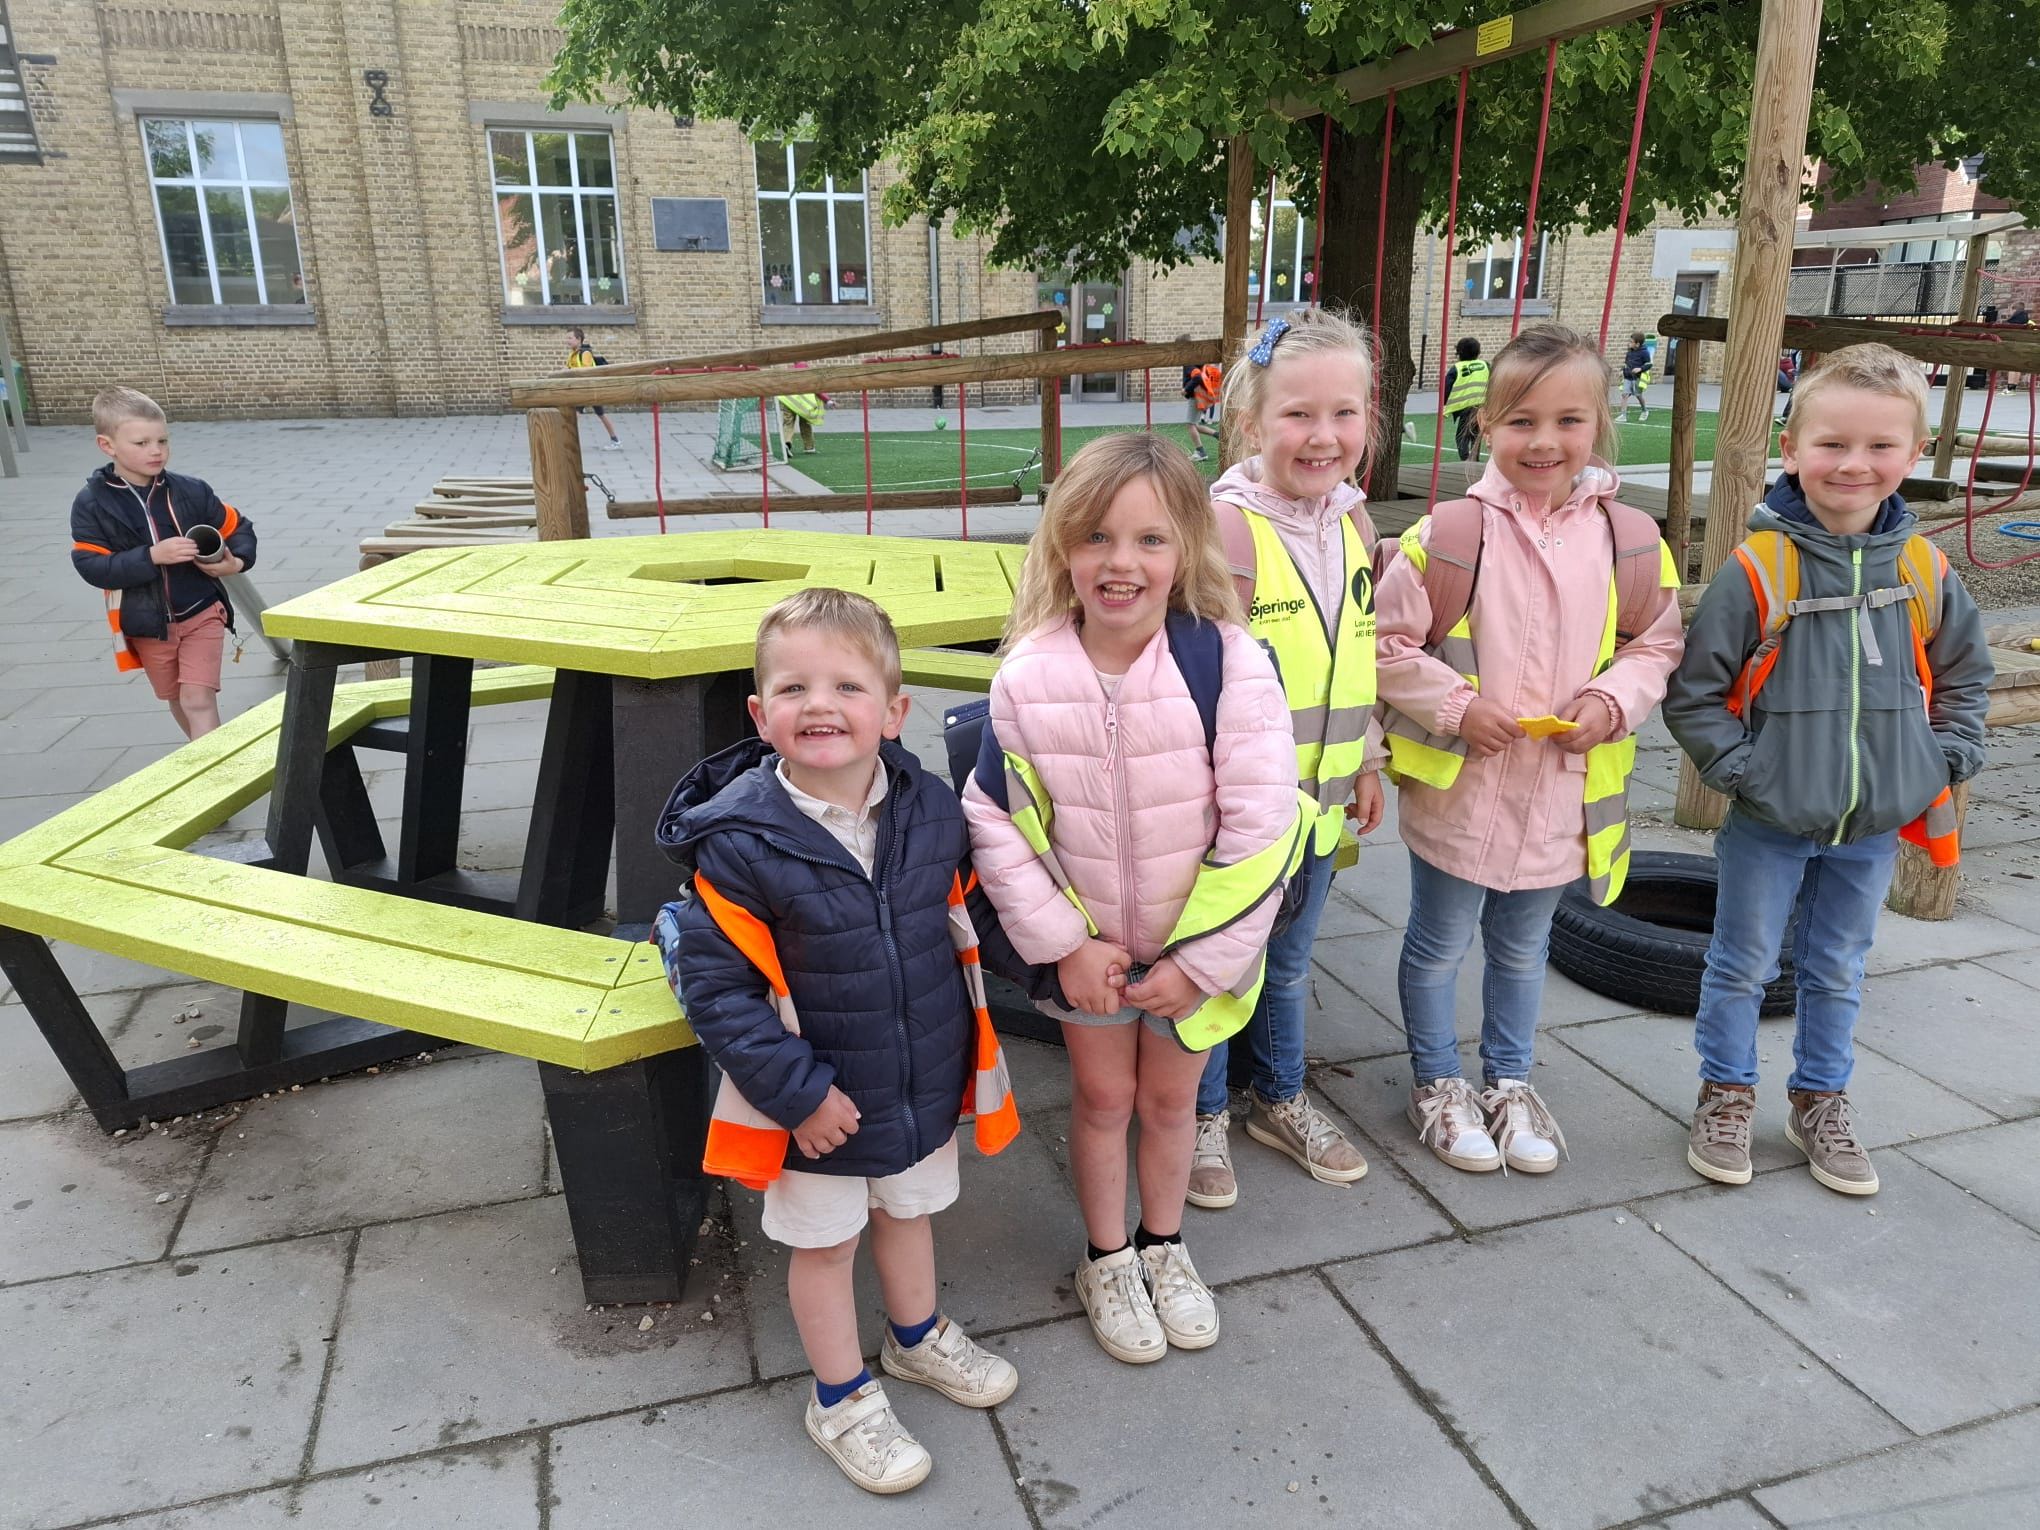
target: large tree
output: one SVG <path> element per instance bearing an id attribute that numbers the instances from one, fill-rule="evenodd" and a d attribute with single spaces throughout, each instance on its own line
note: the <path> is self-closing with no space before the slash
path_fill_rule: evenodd
<path id="1" fill-rule="evenodd" d="M 1365 315 L 1373 308 L 1377 216 L 1387 223 L 1383 289 L 1384 423 L 1398 420 L 1415 369 L 1407 343 L 1411 256 L 1418 227 L 1442 225 L 1450 186 L 1455 82 L 1415 88 L 1398 100 L 1385 205 L 1380 195 L 1383 103 L 1347 104 L 1328 78 L 1507 10 L 1495 0 L 1422 6 L 1406 0 L 852 0 L 566 0 L 554 84 L 561 97 L 614 97 L 676 113 L 735 118 L 754 134 L 811 136 L 827 169 L 849 176 L 885 157 L 904 172 L 885 194 L 886 217 L 952 217 L 958 230 L 989 233 L 997 263 L 1110 275 L 1138 257 L 1167 266 L 1216 255 L 1228 139 L 1246 132 L 1264 174 L 1272 169 L 1306 211 L 1317 211 L 1322 119 L 1289 121 L 1268 103 L 1298 97 L 1331 113 L 1321 295 Z M 2031 43 L 2040 33 L 2040 0 L 1827 0 L 1808 151 L 1830 167 L 1827 196 L 1848 196 L 1870 181 L 1902 187 L 1918 163 L 1985 154 L 1991 192 L 2024 201 L 2040 186 L 2040 98 Z M 1640 229 L 1660 204 L 1695 215 L 1734 199 L 1745 138 L 1758 12 L 1757 0 L 1698 0 L 1666 11 L 1630 222 Z M 1560 46 L 1538 223 L 1548 229 L 1610 227 L 1617 217 L 1647 22 L 1580 36 Z M 1508 235 L 1523 220 L 1543 77 L 1542 51 L 1475 70 L 1469 92 L 1457 207 L 1461 240 Z"/>

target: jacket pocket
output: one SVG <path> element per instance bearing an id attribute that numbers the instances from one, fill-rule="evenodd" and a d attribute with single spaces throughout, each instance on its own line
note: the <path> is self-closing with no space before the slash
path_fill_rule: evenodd
<path id="1" fill-rule="evenodd" d="M 1944 753 L 1931 728 L 1917 683 L 1908 681 L 1913 697 L 1894 706 L 1866 707 L 1862 715 L 1861 744 L 1863 783 L 1859 807 L 1847 827 L 1848 838 L 1854 840 L 1896 829 L 1918 817 L 1949 782 L 1949 767 Z"/>
<path id="2" fill-rule="evenodd" d="M 1772 710 L 1759 703 L 1761 724 L 1755 735 L 1748 765 L 1736 787 L 1736 795 L 1762 821 L 1790 833 L 1822 839 L 1831 838 L 1849 804 L 1852 791 L 1851 742 L 1847 707 L 1819 706 Z"/>

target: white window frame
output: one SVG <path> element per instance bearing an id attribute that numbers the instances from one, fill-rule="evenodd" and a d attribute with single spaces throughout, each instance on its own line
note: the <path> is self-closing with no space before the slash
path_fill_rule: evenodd
<path id="1" fill-rule="evenodd" d="M 863 272 L 865 298 L 847 300 L 853 307 L 871 304 L 874 289 L 870 261 L 870 212 L 868 202 L 868 174 L 860 172 L 856 191 L 838 190 L 834 176 L 824 175 L 822 190 L 798 191 L 794 157 L 795 144 L 808 140 L 786 139 L 780 145 L 785 159 L 786 191 L 769 191 L 756 181 L 757 151 L 770 149 L 769 141 L 753 141 L 753 166 L 755 199 L 759 210 L 759 270 L 762 302 L 769 306 L 836 306 L 844 304 L 839 276 L 844 263 L 839 258 L 836 208 L 839 203 L 855 203 L 863 209 L 864 247 L 856 268 Z M 827 267 L 829 296 L 826 303 L 807 301 L 799 275 L 802 267 L 799 208 L 800 203 L 821 202 L 825 205 L 829 245 Z M 793 297 L 791 304 L 774 304 L 765 269 L 766 262 L 763 244 L 763 207 L 769 202 L 785 203 L 787 208 L 793 275 L 790 287 Z"/>
<path id="2" fill-rule="evenodd" d="M 1287 255 L 1287 268 L 1291 276 L 1290 296 L 1276 297 L 1270 284 L 1276 271 L 1283 268 L 1283 252 L 1278 250 L 1274 238 L 1261 239 L 1258 231 L 1271 227 L 1275 212 L 1297 208 L 1292 198 L 1277 195 L 1264 214 L 1262 197 L 1258 196 L 1252 202 L 1248 227 L 1255 232 L 1257 245 L 1265 246 L 1265 251 L 1257 249 L 1260 264 L 1249 271 L 1259 285 L 1251 288 L 1250 294 L 1266 306 L 1308 307 L 1314 300 L 1314 290 L 1306 292 L 1301 281 L 1305 254 L 1315 249 L 1315 218 L 1298 213 L 1295 238 Z"/>
<path id="3" fill-rule="evenodd" d="M 1487 247 L 1482 264 L 1478 291 L 1471 293 L 1462 292 L 1462 302 L 1505 302 L 1513 305 L 1523 249 L 1520 234 L 1505 246 L 1491 243 Z M 1549 253 L 1549 231 L 1539 231 L 1537 252 L 1538 266 L 1535 282 L 1527 286 L 1522 295 L 1525 303 L 1544 300 L 1542 291 Z M 1489 288 L 1498 263 L 1507 270 L 1507 285 L 1501 297 L 1491 296 Z M 1472 266 L 1474 258 L 1468 255 L 1465 263 Z"/>
<path id="4" fill-rule="evenodd" d="M 618 168 L 614 137 L 610 131 L 509 125 L 486 125 L 484 143 L 491 174 L 491 213 L 497 235 L 503 298 L 506 307 L 525 308 L 513 289 L 504 246 L 500 197 L 520 194 L 531 198 L 541 309 L 554 307 L 553 284 L 544 241 L 543 197 L 568 198 L 572 205 L 580 297 L 558 306 L 606 309 L 628 307 L 629 296 L 618 185 Z M 588 243 L 583 203 L 599 197 L 610 201 L 616 242 L 618 294 L 614 301 L 596 299 L 588 266 Z M 566 136 L 569 182 L 564 186 L 537 183 L 535 136 L 556 133 Z M 525 147 L 525 182 L 505 184 L 496 178 L 495 134 L 520 134 Z M 607 151 L 611 170 L 610 185 L 583 187 L 579 180 L 579 138 L 601 139 Z"/>
<path id="5" fill-rule="evenodd" d="M 241 136 L 242 120 L 149 114 L 136 116 L 149 181 L 170 304 L 180 306 L 158 191 L 163 187 L 191 189 L 194 193 L 212 297 L 212 306 L 272 306 L 253 202 L 253 191 L 282 189 L 289 197 L 295 221 L 295 198 L 288 176 L 288 145 L 285 141 L 286 168 L 283 180 L 251 179 L 247 173 L 247 156 Z M 206 191 L 238 188 L 241 194 L 258 294 L 256 305 L 228 305 L 223 298 Z M 195 128 L 200 120 L 233 127 L 239 175 L 231 177 L 202 177 Z M 165 177 L 157 174 L 147 132 L 149 123 L 179 124 L 184 130 L 190 175 Z M 297 251 L 300 278 L 305 267 L 294 220 L 291 235 Z M 284 307 L 305 304 L 309 298 L 300 286 Z M 279 120 L 262 119 L 266 123 L 282 128 Z"/>

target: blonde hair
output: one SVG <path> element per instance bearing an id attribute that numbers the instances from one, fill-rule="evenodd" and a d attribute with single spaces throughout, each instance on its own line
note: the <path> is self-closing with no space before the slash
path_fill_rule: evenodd
<path id="1" fill-rule="evenodd" d="M 851 645 L 882 673 L 888 697 L 898 693 L 903 676 L 898 637 L 886 611 L 866 596 L 837 588 L 812 586 L 780 601 L 764 612 L 757 630 L 754 652 L 754 679 L 761 694 L 766 688 L 769 643 L 784 632 L 819 629 Z"/>
<path id="2" fill-rule="evenodd" d="M 1146 478 L 1168 513 L 1179 544 L 1180 558 L 1168 605 L 1202 619 L 1244 623 L 1233 579 L 1227 570 L 1205 484 L 1187 454 L 1178 446 L 1152 433 L 1127 431 L 1095 438 L 1066 463 L 1050 489 L 1021 571 L 1006 632 L 1005 646 L 1054 623 L 1079 605 L 1069 565 L 1070 553 L 1101 524 L 1114 498 L 1130 482 Z"/>
<path id="3" fill-rule="evenodd" d="M 1822 392 L 1839 387 L 1904 399 L 1913 404 L 1916 418 L 1915 437 L 1923 440 L 1930 432 L 1928 413 L 1929 389 L 1919 363 L 1881 342 L 1851 345 L 1828 354 L 1798 382 L 1793 391 L 1793 414 L 1795 423 Z M 1787 423 L 1786 434 L 1792 434 L 1792 423 Z"/>
<path id="4" fill-rule="evenodd" d="M 122 386 L 109 386 L 95 393 L 92 405 L 92 414 L 96 435 L 111 438 L 123 423 L 135 419 L 167 424 L 166 414 L 153 399 L 137 390 Z"/>
<path id="5" fill-rule="evenodd" d="M 1288 327 L 1271 346 L 1268 365 L 1257 364 L 1249 358 L 1266 339 L 1274 321 L 1246 341 L 1238 355 L 1228 360 L 1221 388 L 1222 416 L 1229 456 L 1236 460 L 1251 454 L 1249 428 L 1258 418 L 1267 398 L 1267 374 L 1276 362 L 1296 356 L 1331 353 L 1348 353 L 1359 371 L 1361 392 L 1372 399 L 1377 358 L 1373 338 L 1365 326 L 1339 309 L 1321 307 L 1301 310 L 1287 317 Z M 1375 446 L 1371 421 L 1358 472 L 1364 475 Z"/>
<path id="6" fill-rule="evenodd" d="M 1528 327 L 1501 349 L 1491 365 L 1486 398 L 1479 415 L 1484 433 L 1520 404 L 1545 379 L 1564 367 L 1577 367 L 1589 373 L 1593 381 L 1592 394 L 1595 417 L 1595 450 L 1603 459 L 1612 462 L 1616 454 L 1615 431 L 1609 401 L 1612 378 L 1610 366 L 1595 345 L 1580 333 L 1562 325 L 1548 324 Z"/>

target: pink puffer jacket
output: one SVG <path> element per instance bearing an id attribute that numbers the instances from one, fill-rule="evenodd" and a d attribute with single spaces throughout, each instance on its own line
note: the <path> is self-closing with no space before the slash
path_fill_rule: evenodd
<path id="1" fill-rule="evenodd" d="M 1053 806 L 1052 848 L 1103 936 L 1126 947 L 1138 963 L 1157 959 L 1188 898 L 1205 854 L 1232 863 L 1274 843 L 1294 823 L 1296 764 L 1285 699 L 1268 657 L 1243 629 L 1223 624 L 1223 665 L 1215 744 L 1208 755 L 1200 713 L 1160 631 L 1141 652 L 1109 702 L 1071 621 L 1065 619 L 1022 640 L 1004 657 L 990 692 L 991 721 L 1003 746 L 1033 762 Z M 1018 954 L 1029 962 L 1052 963 L 1076 950 L 1088 936 L 1083 922 L 1007 815 L 973 780 L 962 793 L 976 871 Z M 1176 953 L 1177 965 L 1208 995 L 1231 989 L 1266 944 L 1279 900 L 1271 898 L 1233 925 L 1189 943 Z"/>

